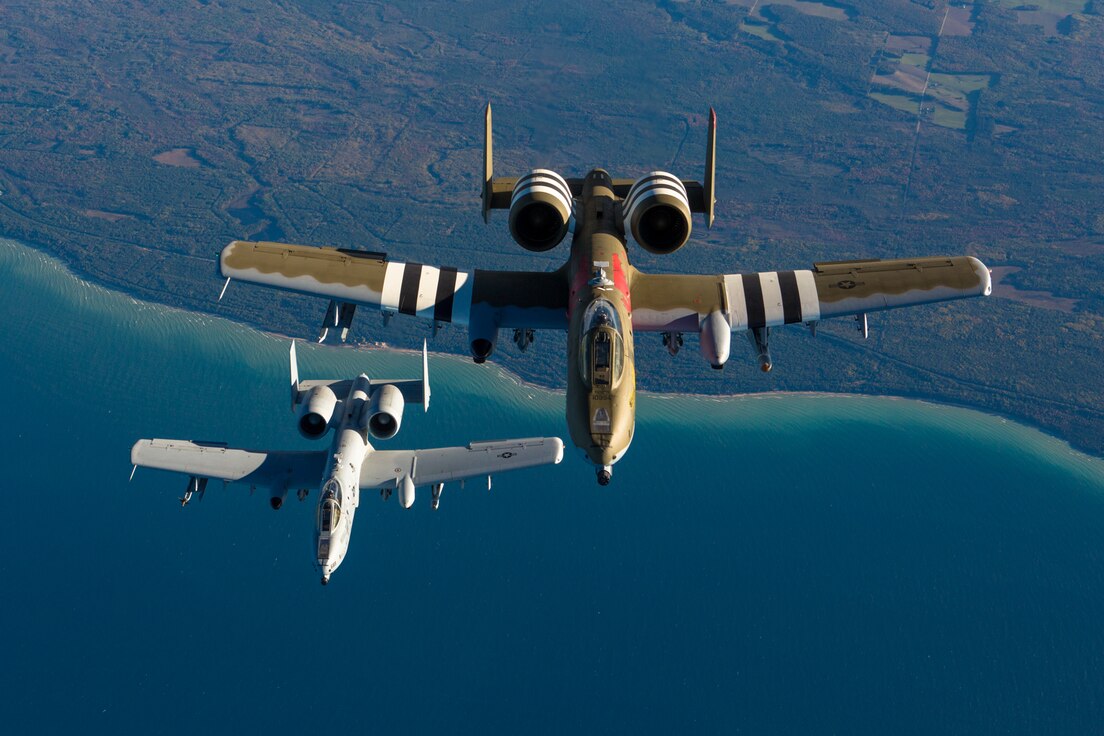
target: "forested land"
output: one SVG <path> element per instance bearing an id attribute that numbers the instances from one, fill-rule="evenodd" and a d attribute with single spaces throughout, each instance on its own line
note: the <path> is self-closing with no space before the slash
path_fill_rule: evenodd
<path id="1" fill-rule="evenodd" d="M 67 0 L 48 4 L 14 1 L 0 7 L 0 234 L 43 247 L 83 275 L 144 298 L 221 314 L 268 329 L 305 336 L 314 334 L 326 304 L 238 284 L 217 307 L 216 253 L 232 239 L 272 239 L 388 251 L 396 259 L 472 268 L 552 270 L 565 260 L 567 246 L 533 255 L 511 243 L 503 214 L 484 227 L 479 212 L 483 104 L 495 104 L 497 172 L 511 175 L 539 166 L 576 176 L 597 165 L 628 178 L 659 168 L 698 178 L 704 165 L 705 113 L 714 105 L 719 122 L 717 224 L 709 231 L 699 222 L 688 246 L 668 257 L 632 250 L 635 265 L 649 271 L 713 273 L 807 267 L 817 260 L 967 253 L 1001 270 L 995 297 L 871 316 L 872 337 L 864 342 L 849 322 L 825 323 L 816 338 L 796 327 L 774 332 L 775 371 L 763 376 L 738 342 L 722 375 L 708 369 L 691 339 L 676 360 L 648 336 L 637 347 L 642 389 L 721 393 L 774 390 L 850 391 L 908 395 L 970 405 L 1029 420 L 1096 453 L 1104 452 L 1104 145 L 1104 20 L 1093 2 L 1033 11 L 994 2 L 949 8 L 940 2 L 757 3 L 636 2 L 535 4 L 424 2 L 402 5 L 353 2 L 151 3 Z M 563 337 L 540 334 L 532 351 L 521 356 L 503 334 L 495 358 L 530 381 L 563 386 Z M 357 340 L 412 348 L 430 329 L 426 325 L 362 315 L 353 329 Z M 436 349 L 466 353 L 464 331 L 445 326 L 434 341 Z"/>

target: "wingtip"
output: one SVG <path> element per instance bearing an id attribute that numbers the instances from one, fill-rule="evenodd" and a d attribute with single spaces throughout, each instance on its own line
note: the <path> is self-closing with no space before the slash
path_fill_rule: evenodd
<path id="1" fill-rule="evenodd" d="M 225 271 L 226 269 L 226 261 L 236 246 L 238 246 L 240 241 L 235 240 L 226 245 L 220 252 L 218 259 L 218 270 L 220 277 L 224 277 L 229 278 Z"/>
<path id="2" fill-rule="evenodd" d="M 991 272 L 981 260 L 972 256 L 968 256 L 969 262 L 978 278 L 982 296 L 989 296 L 992 292 L 992 276 Z"/>

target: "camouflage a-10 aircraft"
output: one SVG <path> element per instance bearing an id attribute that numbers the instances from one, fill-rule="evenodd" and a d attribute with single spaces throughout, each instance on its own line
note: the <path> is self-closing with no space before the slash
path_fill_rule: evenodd
<path id="1" fill-rule="evenodd" d="M 641 273 L 629 263 L 627 235 L 648 252 L 668 255 L 684 245 L 691 235 L 691 213 L 703 213 L 707 226 L 713 224 L 716 115 L 710 110 L 704 183 L 685 180 L 658 170 L 635 180 L 614 178 L 599 168 L 580 178 L 565 178 L 548 169 L 535 169 L 517 179 L 493 176 L 491 110 L 488 104 L 485 117 L 483 216 L 493 209 L 508 209 L 510 233 L 518 244 L 532 252 L 548 251 L 572 233 L 568 263 L 553 272 L 466 271 L 389 260 L 385 254 L 338 248 L 236 241 L 221 251 L 221 276 L 331 298 L 321 339 L 329 327 L 340 328 L 344 340 L 357 304 L 381 310 L 386 318 L 398 312 L 440 323 L 467 324 L 472 357 L 480 364 L 492 354 L 500 329 L 513 329 L 513 341 L 524 351 L 538 328 L 568 331 L 567 419 L 572 440 L 595 467 L 599 484 L 609 484 L 613 466 L 631 446 L 635 423 L 634 332 L 658 332 L 672 355 L 681 347 L 683 332 L 699 332 L 701 353 L 713 368 L 721 369 L 729 357 L 732 331 L 747 332 L 763 371 L 770 371 L 769 336 L 772 327 L 802 322 L 814 330 L 821 319 L 853 315 L 865 337 L 868 312 L 990 294 L 992 281 L 987 267 L 970 256 L 816 263 L 811 270 L 713 275 L 657 275 Z"/>

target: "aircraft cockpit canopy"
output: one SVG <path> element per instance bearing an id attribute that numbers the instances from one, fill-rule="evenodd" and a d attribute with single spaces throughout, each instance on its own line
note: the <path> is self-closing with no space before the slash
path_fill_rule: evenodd
<path id="1" fill-rule="evenodd" d="M 584 332 L 580 354 L 580 372 L 585 383 L 592 388 L 607 388 L 617 384 L 620 380 L 624 369 L 624 355 L 625 351 L 621 320 L 616 310 L 608 300 L 598 299 L 589 305 L 584 315 Z"/>
<path id="2" fill-rule="evenodd" d="M 341 493 L 340 484 L 334 479 L 330 479 L 324 486 L 322 492 L 322 498 L 319 505 L 318 518 L 318 528 L 321 533 L 331 533 L 339 523 L 341 514 L 340 503 Z"/>

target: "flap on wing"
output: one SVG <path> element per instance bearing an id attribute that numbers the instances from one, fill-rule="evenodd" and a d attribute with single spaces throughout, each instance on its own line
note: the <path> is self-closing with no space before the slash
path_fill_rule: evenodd
<path id="1" fill-rule="evenodd" d="M 703 319 L 714 310 L 725 310 L 726 299 L 724 277 L 713 275 L 655 275 L 636 272 L 631 285 L 632 320 L 633 329 L 640 332 L 659 331 L 698 332 Z"/>
<path id="2" fill-rule="evenodd" d="M 492 314 L 495 326 L 505 328 L 568 329 L 567 313 L 569 290 L 564 267 L 553 272 L 540 272 L 476 271 L 472 295 L 472 310 Z"/>
<path id="3" fill-rule="evenodd" d="M 360 482 L 362 488 L 394 487 L 396 479 L 409 475 L 416 485 L 425 485 L 474 477 L 539 465 L 560 463 L 563 455 L 563 443 L 558 437 L 546 438 L 534 438 L 472 443 L 467 446 L 407 451 L 378 451 L 370 453 L 362 467 Z"/>
<path id="4" fill-rule="evenodd" d="M 144 439 L 136 442 L 131 451 L 131 461 L 134 465 L 170 471 L 200 477 L 232 481 L 246 480 L 255 484 L 275 487 L 304 488 L 318 486 L 325 468 L 326 456 L 325 451 L 291 452 L 266 452 L 231 448 L 222 443 L 211 443 L 180 440 Z"/>

